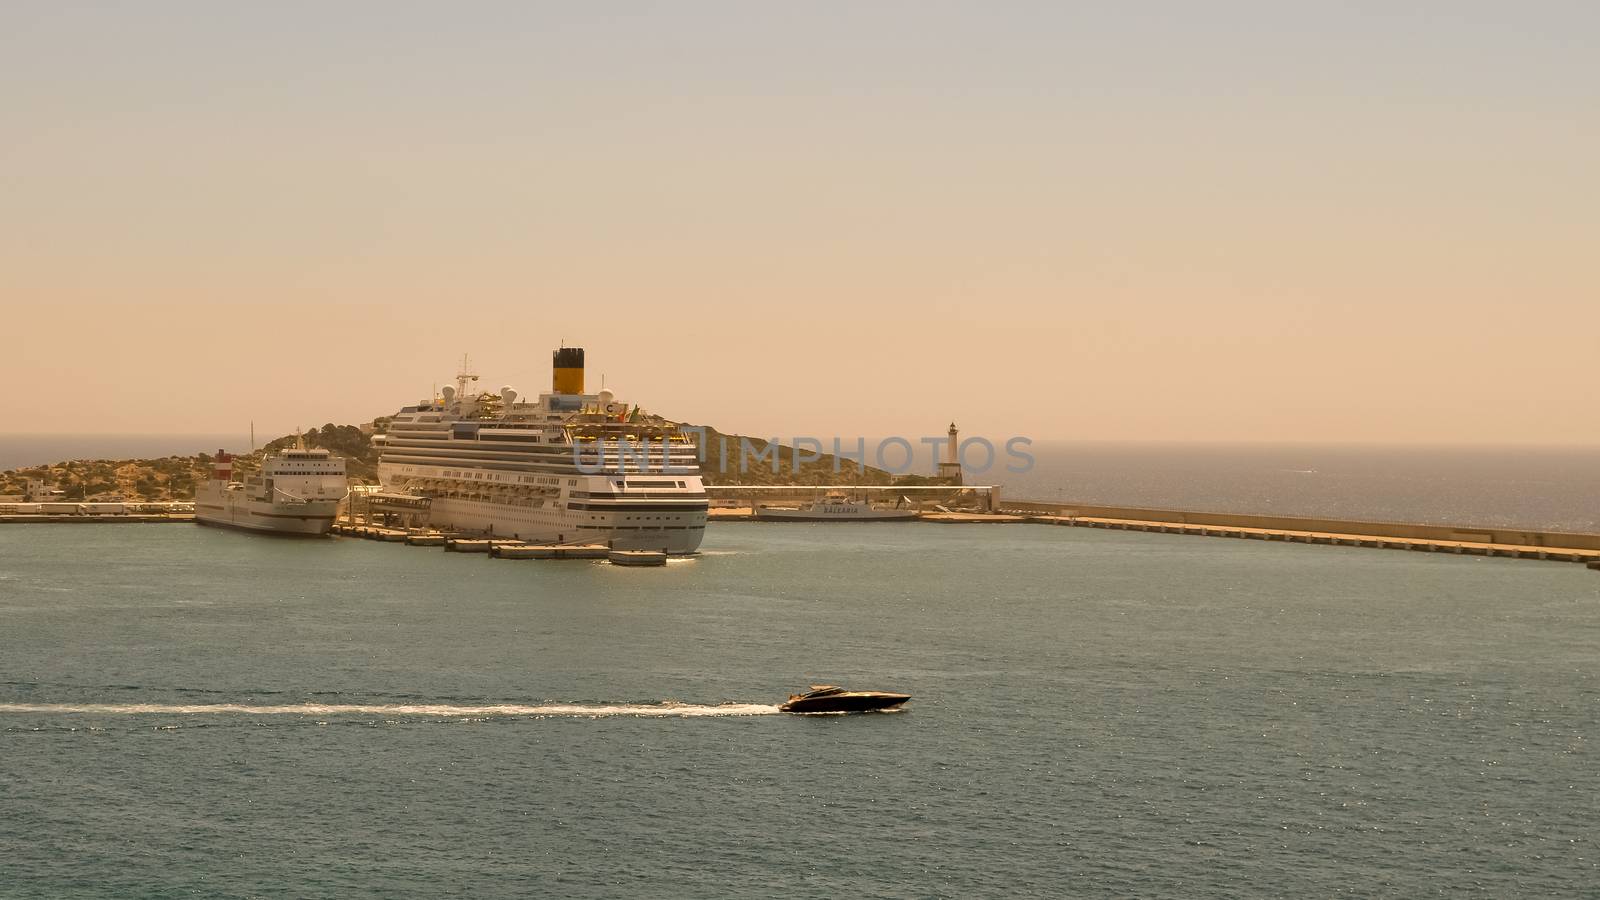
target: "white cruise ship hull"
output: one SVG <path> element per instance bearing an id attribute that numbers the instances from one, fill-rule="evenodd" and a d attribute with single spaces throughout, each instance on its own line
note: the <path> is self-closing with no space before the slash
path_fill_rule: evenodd
<path id="1" fill-rule="evenodd" d="M 479 533 L 525 541 L 582 544 L 603 544 L 619 550 L 660 550 L 677 555 L 694 553 L 702 542 L 705 525 L 705 513 L 676 510 L 669 514 L 647 515 L 636 509 L 627 513 L 589 512 L 579 515 L 553 505 L 534 507 L 479 500 L 435 496 L 431 501 L 430 522 L 434 528 Z"/>

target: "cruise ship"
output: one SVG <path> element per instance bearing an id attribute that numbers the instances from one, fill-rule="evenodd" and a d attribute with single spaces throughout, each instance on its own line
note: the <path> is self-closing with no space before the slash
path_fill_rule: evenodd
<path id="1" fill-rule="evenodd" d="M 196 487 L 195 520 L 202 524 L 228 526 L 259 532 L 298 535 L 325 535 L 330 531 L 339 505 L 349 492 L 344 460 L 323 449 L 307 449 L 303 445 L 265 456 L 259 472 L 246 476 L 243 481 L 234 481 L 230 454 L 218 450 L 210 479 Z"/>
<path id="2" fill-rule="evenodd" d="M 607 545 L 620 550 L 645 549 L 685 555 L 696 551 L 704 534 L 708 503 L 699 470 L 699 448 L 681 426 L 619 401 L 612 391 L 584 392 L 584 350 L 566 346 L 553 352 L 552 389 L 529 401 L 511 387 L 481 392 L 464 362 L 454 388 L 445 387 L 437 398 L 402 408 L 374 440 L 380 445 L 378 476 L 385 491 L 429 498 L 429 520 L 432 527 L 542 542 Z"/>

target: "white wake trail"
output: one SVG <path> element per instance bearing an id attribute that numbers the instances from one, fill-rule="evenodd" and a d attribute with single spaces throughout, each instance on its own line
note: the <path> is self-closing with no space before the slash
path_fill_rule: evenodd
<path id="1" fill-rule="evenodd" d="M 0 713 L 123 715 L 143 714 L 184 715 L 226 714 L 328 716 L 346 715 L 478 718 L 500 716 L 538 717 L 697 717 L 770 715 L 780 712 L 776 705 L 758 704 L 692 705 L 688 704 L 626 705 L 597 705 L 563 704 L 526 705 L 501 704 L 476 706 L 432 704 L 297 704 L 275 705 L 233 704 L 48 704 L 0 703 Z"/>

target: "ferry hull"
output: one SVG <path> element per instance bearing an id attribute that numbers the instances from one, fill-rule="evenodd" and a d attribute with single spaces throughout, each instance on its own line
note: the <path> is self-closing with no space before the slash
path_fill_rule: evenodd
<path id="1" fill-rule="evenodd" d="M 200 524 L 234 528 L 262 533 L 304 536 L 323 536 L 329 534 L 336 514 L 337 503 L 316 503 L 304 509 L 288 510 L 268 504 L 256 504 L 248 501 L 234 504 L 197 499 L 195 506 L 195 521 Z M 265 509 L 252 508 L 259 505 Z"/>

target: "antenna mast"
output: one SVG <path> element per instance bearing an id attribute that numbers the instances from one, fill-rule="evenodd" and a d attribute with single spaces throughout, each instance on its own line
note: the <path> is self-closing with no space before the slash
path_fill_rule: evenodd
<path id="1" fill-rule="evenodd" d="M 468 395 L 468 388 L 479 379 L 479 376 L 471 371 L 468 355 L 464 354 L 459 372 L 456 379 L 457 383 L 457 399 L 465 399 Z"/>

